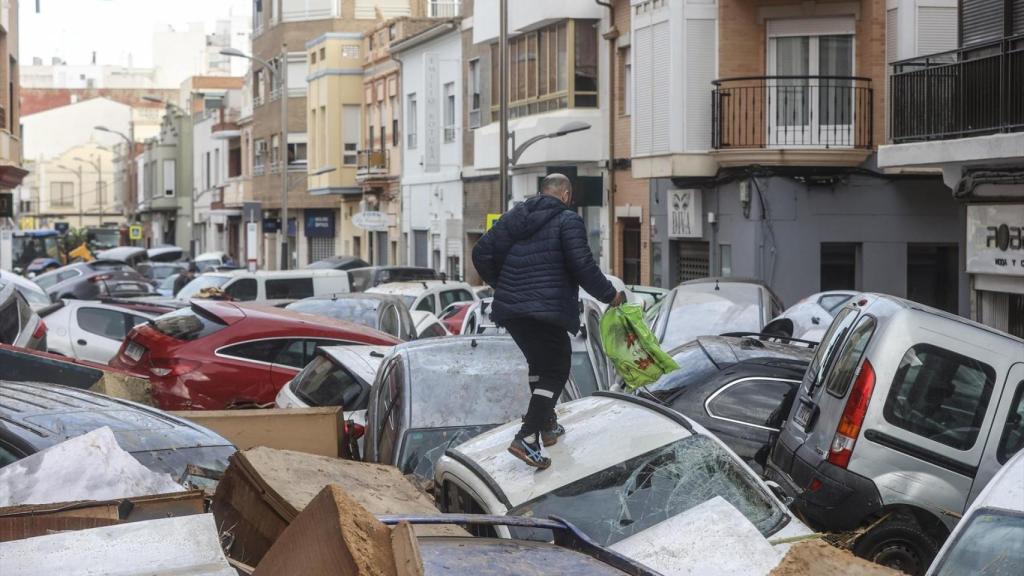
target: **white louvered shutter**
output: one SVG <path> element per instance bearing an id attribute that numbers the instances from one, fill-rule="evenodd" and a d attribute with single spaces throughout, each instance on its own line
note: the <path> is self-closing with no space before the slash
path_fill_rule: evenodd
<path id="1" fill-rule="evenodd" d="M 668 93 L 668 80 L 671 76 L 671 67 L 670 27 L 669 22 L 660 22 L 652 26 L 652 79 L 656 80 L 652 85 L 651 144 L 650 153 L 665 153 L 669 151 L 670 141 L 671 115 L 671 108 L 673 104 Z"/>
<path id="2" fill-rule="evenodd" d="M 632 48 L 634 61 L 633 71 L 634 81 L 634 116 L 632 123 L 634 138 L 632 152 L 637 155 L 647 155 L 651 153 L 651 130 L 653 91 L 652 80 L 652 60 L 651 27 L 635 29 Z"/>
<path id="3" fill-rule="evenodd" d="M 686 24 L 686 114 L 685 118 L 686 128 L 685 148 L 689 151 L 705 151 L 710 149 L 712 125 L 711 101 L 712 97 L 712 82 L 716 76 L 715 55 L 716 46 L 715 37 L 716 22 L 712 20 L 687 19 Z"/>
<path id="4" fill-rule="evenodd" d="M 917 55 L 922 56 L 957 49 L 957 7 L 918 7 L 917 30 Z"/>

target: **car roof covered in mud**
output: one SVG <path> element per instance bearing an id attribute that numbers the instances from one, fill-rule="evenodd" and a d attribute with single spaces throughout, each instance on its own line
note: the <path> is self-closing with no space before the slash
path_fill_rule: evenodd
<path id="1" fill-rule="evenodd" d="M 692 425 L 681 415 L 640 399 L 616 394 L 599 393 L 589 397 L 558 406 L 556 410 L 559 423 L 565 427 L 566 434 L 556 445 L 544 448 L 554 464 L 542 473 L 528 467 L 506 451 L 521 425 L 519 419 L 484 433 L 448 451 L 450 457 L 457 461 L 471 460 L 479 470 L 490 477 L 488 484 L 500 488 L 511 508 L 633 457 L 692 435 Z"/>

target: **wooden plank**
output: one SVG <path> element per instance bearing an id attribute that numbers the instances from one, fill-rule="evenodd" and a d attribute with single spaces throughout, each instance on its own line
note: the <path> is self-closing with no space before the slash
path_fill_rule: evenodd
<path id="1" fill-rule="evenodd" d="M 200 411 L 188 411 L 170 412 L 175 415 L 187 419 L 212 430 L 231 441 L 240 451 L 258 446 L 335 457 L 341 456 L 343 421 L 343 413 L 341 407 L 319 408 Z"/>

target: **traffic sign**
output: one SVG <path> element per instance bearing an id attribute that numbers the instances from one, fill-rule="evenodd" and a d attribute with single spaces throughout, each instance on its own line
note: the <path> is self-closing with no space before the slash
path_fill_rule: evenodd
<path id="1" fill-rule="evenodd" d="M 503 214 L 497 213 L 488 213 L 486 219 L 486 225 L 485 230 L 488 231 L 490 230 L 502 215 Z"/>
<path id="2" fill-rule="evenodd" d="M 129 240 L 141 240 L 143 237 L 143 229 L 141 225 L 131 225 L 129 228 Z"/>

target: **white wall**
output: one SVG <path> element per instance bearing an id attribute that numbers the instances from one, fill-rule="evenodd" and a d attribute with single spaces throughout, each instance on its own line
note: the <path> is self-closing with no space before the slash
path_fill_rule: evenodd
<path id="1" fill-rule="evenodd" d="M 401 104 L 403 108 L 403 122 L 407 122 L 407 95 L 414 92 L 417 96 L 417 116 L 416 120 L 417 148 L 410 150 L 408 144 L 409 125 L 403 126 L 402 183 L 403 205 L 402 231 L 409 235 L 407 258 L 410 263 L 414 261 L 415 253 L 412 230 L 430 230 L 428 238 L 439 237 L 441 262 L 433 262 L 433 246 L 428 247 L 428 263 L 439 270 L 444 270 L 448 256 L 462 257 L 461 244 L 462 240 L 461 223 L 463 206 L 461 172 L 462 168 L 462 65 L 460 32 L 457 28 L 441 37 L 402 52 Z M 428 53 L 438 57 L 438 77 L 432 102 L 439 129 L 433 134 L 428 134 L 426 129 L 429 104 L 425 61 Z M 455 89 L 455 138 L 450 142 L 445 142 L 443 133 L 445 96 L 444 85 L 453 82 Z M 428 142 L 431 137 L 435 138 L 439 149 L 439 160 L 436 171 L 428 171 L 424 163 Z M 458 228 L 457 233 L 448 234 L 452 227 Z M 460 262 L 460 276 L 466 263 Z M 453 250 L 448 251 L 451 242 Z"/>
<path id="2" fill-rule="evenodd" d="M 957 0 L 886 0 L 887 20 L 887 46 L 896 48 L 889 50 L 885 60 L 891 62 L 955 49 L 958 43 Z M 895 31 L 891 26 L 895 20 Z M 890 37 L 895 33 L 895 38 Z"/>
<path id="3" fill-rule="evenodd" d="M 176 88 L 188 77 L 207 74 L 206 31 L 202 23 L 192 23 L 181 29 L 167 29 L 155 31 L 153 35 L 153 64 L 157 73 L 156 78 L 157 86 L 163 88 Z"/>
<path id="4" fill-rule="evenodd" d="M 526 31 L 554 21 L 566 19 L 601 19 L 606 17 L 607 10 L 592 0 L 512 0 L 508 2 L 509 36 L 514 35 L 519 31 Z M 473 0 L 474 4 L 473 29 L 473 43 L 487 43 L 496 41 L 499 35 L 499 0 Z"/>
<path id="5" fill-rule="evenodd" d="M 54 65 L 23 65 L 20 74 L 22 89 L 41 88 L 65 88 L 69 89 L 104 88 L 112 89 L 123 88 L 155 88 L 155 69 L 107 65 L 86 65 L 82 66 Z"/>
<path id="6" fill-rule="evenodd" d="M 25 160 L 36 160 L 52 158 L 75 146 L 91 142 L 110 147 L 123 141 L 118 135 L 96 131 L 94 127 L 101 124 L 124 134 L 128 133 L 132 110 L 129 106 L 104 98 L 92 99 L 22 117 L 24 152 Z"/>

